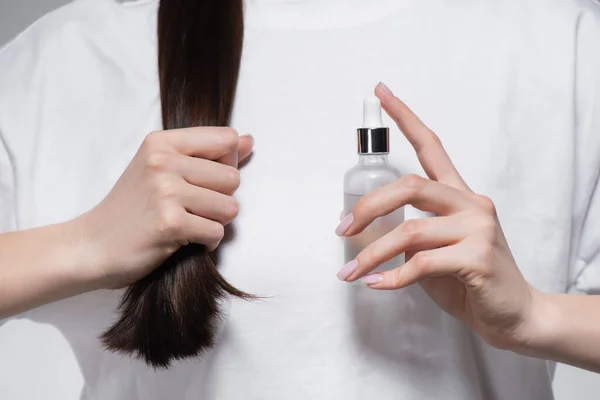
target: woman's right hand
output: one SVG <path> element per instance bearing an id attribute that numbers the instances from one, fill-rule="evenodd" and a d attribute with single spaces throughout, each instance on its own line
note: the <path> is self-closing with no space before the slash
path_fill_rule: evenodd
<path id="1" fill-rule="evenodd" d="M 237 162 L 247 157 L 252 152 L 253 140 L 251 136 L 239 136 L 233 129 L 216 127 L 193 128 L 154 132 L 148 135 L 135 156 L 106 198 L 97 207 L 70 222 L 69 239 L 85 248 L 93 258 L 94 271 L 84 271 L 103 288 L 119 288 L 129 285 L 145 276 L 181 247 L 190 243 L 204 244 L 211 251 L 218 246 L 224 235 L 224 226 L 230 223 L 238 214 L 238 203 L 232 196 L 240 184 L 240 175 L 237 169 Z"/>

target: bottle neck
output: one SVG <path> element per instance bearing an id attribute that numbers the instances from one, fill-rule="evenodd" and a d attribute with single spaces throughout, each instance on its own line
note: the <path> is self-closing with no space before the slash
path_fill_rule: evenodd
<path id="1" fill-rule="evenodd" d="M 388 153 L 378 153 L 374 154 L 359 154 L 359 164 L 369 166 L 376 166 L 383 165 L 388 163 Z"/>

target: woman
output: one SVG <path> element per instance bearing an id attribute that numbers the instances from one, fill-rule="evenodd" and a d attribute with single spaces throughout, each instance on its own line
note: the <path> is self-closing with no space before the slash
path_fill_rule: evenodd
<path id="1" fill-rule="evenodd" d="M 340 398 L 551 399 L 552 366 L 540 357 L 600 371 L 600 352 L 593 346 L 600 333 L 597 298 L 559 294 L 575 288 L 592 291 L 600 286 L 597 278 L 599 235 L 594 229 L 600 210 L 596 189 L 600 165 L 600 94 L 599 15 L 596 4 L 561 0 L 460 3 L 392 1 L 299 2 L 254 1 L 246 3 L 244 48 L 230 126 L 253 137 L 239 135 L 231 129 L 210 127 L 164 130 L 164 84 L 165 58 L 156 71 L 157 42 L 175 58 L 186 35 L 165 35 L 167 25 L 186 34 L 230 16 L 193 12 L 200 2 L 181 2 L 184 12 L 173 16 L 160 10 L 156 27 L 157 1 L 80 0 L 41 19 L 0 53 L 1 208 L 0 265 L 0 315 L 15 317 L 0 330 L 0 340 L 46 374 L 66 359 L 58 381 L 77 386 L 77 366 L 85 379 L 84 399 L 335 399 Z M 220 249 L 219 270 L 234 286 L 266 298 L 258 303 L 233 301 L 215 349 L 197 359 L 174 363 L 170 370 L 153 370 L 143 362 L 104 351 L 97 338 L 114 320 L 122 289 L 144 277 L 188 242 Z M 366 197 L 339 223 L 343 172 L 355 162 L 354 139 L 362 98 L 379 78 L 398 90 L 438 134 L 443 144 L 383 83 L 375 92 L 404 135 L 394 134 L 390 159 L 406 176 Z M 376 217 L 406 205 L 407 222 L 363 251 L 356 260 L 342 267 L 342 242 L 334 235 L 355 236 Z M 26 324 L 25 319 L 54 325 L 68 341 L 79 365 L 75 366 L 65 349 L 47 342 L 44 326 Z M 382 261 L 405 250 L 412 258 L 397 270 L 380 274 L 370 273 Z M 39 379 L 30 366 L 10 360 L 10 379 L 26 373 Z M 65 398 L 58 383 L 43 388 L 43 398 Z M 198 57 L 198 75 L 220 60 L 216 57 Z M 238 175 L 233 168 L 236 151 L 240 160 L 248 159 Z M 233 221 L 234 235 L 223 242 L 224 228 Z M 344 282 L 362 281 L 368 287 L 339 283 Z M 7 356 L 0 363 L 8 373 Z"/>

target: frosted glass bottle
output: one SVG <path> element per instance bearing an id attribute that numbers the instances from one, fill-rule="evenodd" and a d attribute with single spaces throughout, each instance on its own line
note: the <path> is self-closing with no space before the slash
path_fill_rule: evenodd
<path id="1" fill-rule="evenodd" d="M 358 163 L 345 173 L 344 180 L 344 215 L 350 214 L 357 203 L 363 196 L 372 191 L 395 181 L 401 177 L 400 171 L 388 163 L 389 143 L 389 129 L 382 126 L 381 117 L 381 107 L 378 97 L 372 97 L 365 100 L 364 107 L 364 116 L 363 127 L 357 130 L 358 148 Z M 353 260 L 363 249 L 395 228 L 404 221 L 404 208 L 402 207 L 387 215 L 378 218 L 373 222 L 361 233 L 355 236 L 344 239 L 345 263 Z M 400 254 L 380 266 L 377 270 L 388 270 L 401 266 L 404 262 L 404 254 Z"/>

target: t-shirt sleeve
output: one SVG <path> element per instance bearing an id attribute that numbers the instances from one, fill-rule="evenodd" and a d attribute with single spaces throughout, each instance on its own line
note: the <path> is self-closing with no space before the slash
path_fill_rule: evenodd
<path id="1" fill-rule="evenodd" d="M 15 185 L 15 177 L 13 164 L 1 131 L 0 133 L 0 233 L 12 231 L 16 229 L 16 209 L 15 194 L 16 190 Z"/>
<path id="2" fill-rule="evenodd" d="M 28 176 L 34 161 L 37 135 L 40 131 L 42 120 L 41 106 L 45 101 L 44 91 L 46 66 L 43 62 L 51 51 L 56 51 L 56 46 L 53 47 L 57 33 L 45 26 L 45 17 L 29 27 L 3 46 L 0 47 L 0 233 L 22 229 L 19 213 L 22 208 L 20 192 L 31 183 L 18 176 Z"/>
<path id="3" fill-rule="evenodd" d="M 595 3 L 580 16 L 579 22 L 576 69 L 576 100 L 575 121 L 576 127 L 574 180 L 576 191 L 573 195 L 572 253 L 571 290 L 593 294 L 600 294 L 600 125 L 600 7 Z"/>
<path id="4" fill-rule="evenodd" d="M 10 85 L 15 77 L 11 74 L 12 68 L 10 67 L 16 63 L 16 59 L 10 52 L 14 40 L 0 48 L 0 234 L 18 229 L 17 228 L 16 215 L 16 188 L 15 161 L 12 153 L 10 149 L 10 142 L 8 134 L 7 124 L 10 114 L 6 106 L 15 96 L 14 90 Z"/>
<path id="5" fill-rule="evenodd" d="M 579 247 L 578 258 L 575 263 L 575 267 L 579 272 L 575 282 L 575 287 L 578 291 L 593 294 L 600 294 L 600 189 L 597 185 L 583 228 Z"/>
<path id="6" fill-rule="evenodd" d="M 16 211 L 14 175 L 13 171 L 14 171 L 10 156 L 0 131 L 0 234 L 16 230 Z M 0 328 L 7 320 L 0 319 Z"/>

